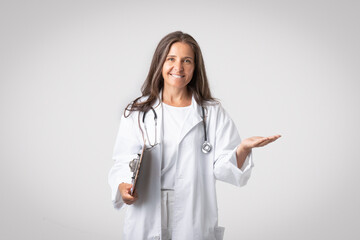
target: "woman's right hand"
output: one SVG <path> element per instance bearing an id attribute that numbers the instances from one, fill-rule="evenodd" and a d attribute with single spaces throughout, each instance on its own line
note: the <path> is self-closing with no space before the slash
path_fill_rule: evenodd
<path id="1" fill-rule="evenodd" d="M 137 199 L 138 197 L 136 191 L 134 192 L 134 196 L 130 195 L 131 191 L 132 184 L 125 183 L 121 183 L 118 188 L 123 200 L 123 202 L 129 205 L 133 204 Z"/>

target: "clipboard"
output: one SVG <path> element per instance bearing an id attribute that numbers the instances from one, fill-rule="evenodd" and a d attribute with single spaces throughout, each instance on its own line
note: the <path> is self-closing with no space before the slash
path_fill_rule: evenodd
<path id="1" fill-rule="evenodd" d="M 132 180 L 132 185 L 130 195 L 133 196 L 136 188 L 136 184 L 139 176 L 141 164 L 146 147 L 145 142 L 142 148 L 141 154 L 139 154 L 138 160 L 136 164 L 135 169 L 133 173 Z"/>

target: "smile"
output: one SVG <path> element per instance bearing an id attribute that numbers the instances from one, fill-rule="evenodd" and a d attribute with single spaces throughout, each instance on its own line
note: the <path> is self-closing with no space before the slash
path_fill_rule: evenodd
<path id="1" fill-rule="evenodd" d="M 171 74 L 170 75 L 176 78 L 181 78 L 185 77 L 185 75 L 181 75 Z"/>

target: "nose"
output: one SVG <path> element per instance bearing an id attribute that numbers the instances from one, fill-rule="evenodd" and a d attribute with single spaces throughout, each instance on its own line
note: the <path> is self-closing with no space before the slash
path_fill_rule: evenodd
<path id="1" fill-rule="evenodd" d="M 183 70 L 183 65 L 182 61 L 178 60 L 176 62 L 175 60 L 174 66 L 174 70 L 179 71 L 177 72 L 182 72 Z"/>

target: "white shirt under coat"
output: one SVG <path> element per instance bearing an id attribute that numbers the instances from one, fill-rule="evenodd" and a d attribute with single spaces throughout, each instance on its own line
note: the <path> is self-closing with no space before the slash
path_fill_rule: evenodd
<path id="1" fill-rule="evenodd" d="M 164 189 L 172 190 L 174 189 L 176 173 L 176 167 L 177 157 L 178 145 L 180 141 L 180 136 L 181 130 L 188 116 L 189 111 L 192 106 L 180 107 L 176 107 L 163 103 L 163 156 L 161 166 L 161 188 Z"/>

